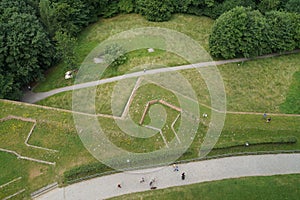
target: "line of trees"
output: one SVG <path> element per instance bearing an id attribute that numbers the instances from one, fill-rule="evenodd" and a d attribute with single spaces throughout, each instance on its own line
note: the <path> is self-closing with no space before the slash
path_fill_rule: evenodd
<path id="1" fill-rule="evenodd" d="M 293 48 L 299 48 L 299 28 L 299 21 L 295 14 L 286 13 L 281 11 L 300 13 L 300 0 L 295 0 L 0 0 L 0 98 L 18 99 L 22 96 L 21 89 L 31 83 L 42 79 L 44 71 L 63 59 L 69 68 L 75 67 L 73 48 L 76 46 L 76 37 L 81 30 L 89 24 L 97 21 L 99 17 L 111 17 L 121 13 L 138 13 L 144 16 L 147 20 L 160 22 L 171 19 L 173 13 L 183 13 L 206 16 L 216 19 L 222 15 L 217 21 L 210 39 L 212 55 L 228 58 L 230 57 L 259 55 L 264 53 L 289 50 Z M 244 39 L 235 43 L 225 43 L 230 37 L 225 35 L 215 36 L 223 32 L 220 27 L 228 25 L 234 29 L 235 25 L 224 21 L 234 19 L 239 12 L 246 14 L 250 19 L 242 18 L 237 20 L 236 32 L 225 32 L 235 38 L 241 34 Z M 239 8 L 232 13 L 231 9 L 238 6 L 252 7 L 245 10 Z M 228 48 L 240 50 L 224 53 Z M 216 47 L 220 42 L 224 44 L 220 49 Z M 249 35 L 245 32 L 241 28 L 249 29 Z M 267 39 L 273 41 L 268 43 Z"/>

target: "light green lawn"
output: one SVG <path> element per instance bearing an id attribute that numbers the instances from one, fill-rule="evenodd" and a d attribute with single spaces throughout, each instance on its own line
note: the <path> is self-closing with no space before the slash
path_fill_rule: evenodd
<path id="1" fill-rule="evenodd" d="M 167 22 L 150 22 L 146 20 L 141 16 L 136 14 L 127 14 L 125 15 L 119 15 L 115 17 L 107 19 L 102 19 L 86 28 L 79 36 L 77 45 L 75 49 L 77 57 L 78 68 L 80 64 L 89 53 L 94 48 L 101 42 L 113 35 L 130 29 L 148 27 L 160 27 L 175 30 L 185 34 L 199 43 L 204 49 L 208 50 L 208 39 L 214 21 L 206 17 L 200 17 L 196 16 L 179 14 L 173 16 L 171 20 Z M 48 72 L 45 80 L 38 84 L 38 86 L 33 90 L 36 92 L 48 91 L 60 87 L 71 85 L 73 80 L 64 80 L 64 74 L 68 69 L 61 63 Z M 142 50 L 138 54 L 145 60 L 150 59 L 153 61 L 161 62 L 162 58 L 168 58 L 166 63 L 164 64 L 173 66 L 184 62 L 185 61 L 171 54 L 162 51 L 153 55 L 145 56 Z M 135 58 L 130 60 L 137 65 L 144 63 Z M 126 64 L 121 68 L 121 72 L 129 67 Z M 135 57 L 136 53 L 133 52 L 128 58 Z M 115 75 L 110 72 L 107 76 Z"/>
<path id="2" fill-rule="evenodd" d="M 209 182 L 171 188 L 158 190 L 153 190 L 145 192 L 137 193 L 116 197 L 110 199 L 135 200 L 141 199 L 146 200 L 156 199 L 171 200 L 192 199 L 215 200 L 238 200 L 242 199 L 249 200 L 257 199 L 272 200 L 280 200 L 284 199 L 295 200 L 299 199 L 300 191 L 300 174 L 295 174 L 293 175 L 284 175 L 260 177 L 250 177 L 235 179 L 230 179 L 219 181 Z"/>

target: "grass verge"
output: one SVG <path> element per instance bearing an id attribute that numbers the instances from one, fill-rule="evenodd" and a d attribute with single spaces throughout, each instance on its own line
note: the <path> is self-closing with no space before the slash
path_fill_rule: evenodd
<path id="1" fill-rule="evenodd" d="M 299 198 L 300 192 L 299 186 L 300 184 L 300 174 L 293 174 L 291 175 L 283 175 L 260 177 L 248 177 L 236 179 L 225 179 L 227 180 L 209 182 L 190 185 L 150 191 L 125 195 L 119 197 L 111 198 L 115 200 L 120 199 L 124 200 L 131 199 L 129 200 L 141 199 L 145 200 L 156 199 L 172 200 L 177 199 L 187 199 L 222 200 L 226 199 L 230 200 L 251 199 L 265 199 L 280 200 L 284 199 L 295 200 Z"/>

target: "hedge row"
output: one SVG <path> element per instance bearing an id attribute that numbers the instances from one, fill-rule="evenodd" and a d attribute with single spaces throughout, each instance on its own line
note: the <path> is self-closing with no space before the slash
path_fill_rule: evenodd
<path id="1" fill-rule="evenodd" d="M 237 143 L 239 142 L 232 144 L 232 143 L 229 145 L 219 145 L 212 150 L 214 150 L 227 149 L 239 147 L 245 147 L 246 145 L 246 143 L 250 146 L 259 145 L 265 145 L 282 144 L 292 144 L 297 143 L 297 138 L 293 136 L 289 137 L 279 138 L 269 138 L 263 141 L 257 141 L 253 140 L 253 141 L 250 140 L 248 141 L 244 143 Z"/>

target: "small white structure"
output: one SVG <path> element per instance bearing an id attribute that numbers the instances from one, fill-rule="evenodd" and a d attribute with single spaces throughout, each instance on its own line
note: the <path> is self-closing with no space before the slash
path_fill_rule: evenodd
<path id="1" fill-rule="evenodd" d="M 153 48 L 148 48 L 148 52 L 151 53 L 155 51 Z"/>
<path id="2" fill-rule="evenodd" d="M 69 79 L 73 78 L 72 71 L 67 71 L 65 74 L 65 78 L 66 80 Z"/>
<path id="3" fill-rule="evenodd" d="M 93 60 L 95 64 L 101 63 L 105 62 L 104 61 L 102 57 L 98 58 L 97 57 L 93 59 Z"/>

